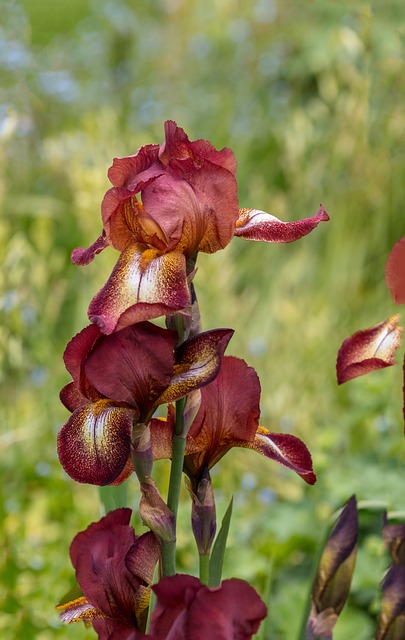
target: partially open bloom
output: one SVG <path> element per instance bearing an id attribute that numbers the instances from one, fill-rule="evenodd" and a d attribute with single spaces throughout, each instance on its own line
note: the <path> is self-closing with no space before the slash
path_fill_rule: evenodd
<path id="1" fill-rule="evenodd" d="M 157 605 L 152 614 L 149 640 L 250 640 L 257 631 L 261 621 L 266 615 L 266 606 L 252 587 L 243 580 L 231 579 L 223 581 L 220 587 L 210 588 L 204 585 L 195 577 L 179 574 L 161 580 L 153 589 L 157 597 Z"/>
<path id="2" fill-rule="evenodd" d="M 249 239 L 270 242 L 292 242 L 312 231 L 320 221 L 329 219 L 322 206 L 316 216 L 291 223 L 284 223 L 273 216 L 255 209 L 238 209 L 236 174 L 236 163 L 233 152 L 226 148 L 218 151 L 206 140 L 190 141 L 184 131 L 172 121 L 165 122 L 165 141 L 161 146 L 152 144 L 141 147 L 134 156 L 115 159 L 107 174 L 113 186 L 106 194 L 101 207 L 103 230 L 99 238 L 87 249 L 76 248 L 72 254 L 72 261 L 83 266 L 109 245 L 122 252 L 108 281 L 90 304 L 89 317 L 104 333 L 109 334 L 133 323 L 174 313 L 191 305 L 189 282 L 193 277 L 197 252 L 212 253 L 225 248 L 234 235 Z"/>
<path id="3" fill-rule="evenodd" d="M 249 448 L 292 469 L 308 483 L 313 484 L 316 480 L 309 451 L 303 442 L 293 435 L 278 433 L 272 433 L 259 425 L 260 382 L 254 369 L 248 366 L 243 360 L 233 357 L 224 357 L 220 370 L 215 380 L 201 390 L 201 405 L 187 437 L 184 468 L 195 490 L 206 468 L 210 469 L 233 447 Z M 170 440 L 164 433 L 165 427 L 152 425 L 152 442 L 155 458 L 170 457 Z M 170 426 L 165 428 L 170 434 Z"/>
<path id="4" fill-rule="evenodd" d="M 358 520 L 356 499 L 354 495 L 346 504 L 327 542 L 322 554 L 312 593 L 312 607 L 310 617 L 308 621 L 306 640 L 313 640 L 320 638 L 327 640 L 332 640 L 332 630 L 344 606 L 349 593 L 357 552 Z"/>
<path id="5" fill-rule="evenodd" d="M 66 367 L 74 380 L 61 390 L 61 401 L 73 413 L 58 434 L 58 451 L 60 460 L 67 473 L 76 481 L 100 485 L 122 482 L 133 470 L 130 458 L 131 434 L 133 424 L 147 424 L 158 405 L 173 401 L 210 382 L 217 374 L 224 351 L 232 335 L 232 330 L 220 329 L 201 333 L 176 348 L 177 334 L 173 331 L 161 328 L 147 322 L 142 322 L 105 337 L 96 325 L 89 325 L 73 338 L 67 346 L 64 356 Z"/>
<path id="6" fill-rule="evenodd" d="M 376 640 L 400 640 L 405 637 L 405 523 L 389 524 L 385 513 L 384 518 L 382 532 L 383 540 L 390 553 L 392 560 L 392 564 L 383 581 L 382 587 L 383 595 L 380 614 L 377 627 Z"/>
<path id="7" fill-rule="evenodd" d="M 150 532 L 136 537 L 133 527 L 129 525 L 132 509 L 122 508 L 109 513 L 99 521 L 90 525 L 86 530 L 77 534 L 70 547 L 70 557 L 76 572 L 76 579 L 83 593 L 82 597 L 59 606 L 61 620 L 70 623 L 80 621 L 91 623 L 98 634 L 99 640 L 137 640 L 142 638 L 145 630 L 154 571 L 160 555 L 160 545 L 155 535 Z"/>

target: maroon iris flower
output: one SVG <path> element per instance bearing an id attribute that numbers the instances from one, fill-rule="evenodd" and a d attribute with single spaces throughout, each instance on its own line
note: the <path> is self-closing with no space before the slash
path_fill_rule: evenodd
<path id="1" fill-rule="evenodd" d="M 83 266 L 92 261 L 94 256 L 110 245 L 122 253 L 108 281 L 92 301 L 89 308 L 89 319 L 99 326 L 103 333 L 109 334 L 133 323 L 172 314 L 191 305 L 190 282 L 194 274 L 195 260 L 198 252 L 213 253 L 226 247 L 234 235 L 248 239 L 270 242 L 291 242 L 309 233 L 321 222 L 329 219 L 322 206 L 314 217 L 286 224 L 271 215 L 255 209 L 238 209 L 236 174 L 236 163 L 233 152 L 226 148 L 218 151 L 206 140 L 190 141 L 184 131 L 172 121 L 165 122 L 165 142 L 161 145 L 145 145 L 134 156 L 115 159 L 107 174 L 113 186 L 105 195 L 101 208 L 103 227 L 102 235 L 87 249 L 76 248 L 72 254 L 72 261 Z"/>
<path id="2" fill-rule="evenodd" d="M 209 588 L 201 584 L 197 578 L 186 575 L 175 575 L 161 580 L 153 589 L 157 597 L 157 604 L 151 619 L 150 635 L 146 636 L 148 640 L 250 640 L 257 631 L 267 612 L 266 607 L 254 589 L 247 583 L 238 579 L 224 580 L 219 588 Z"/>
<path id="3" fill-rule="evenodd" d="M 187 437 L 186 452 L 184 467 L 195 489 L 205 469 L 211 468 L 233 447 L 249 448 L 293 470 L 310 484 L 315 484 L 316 478 L 312 466 L 311 455 L 303 442 L 293 435 L 270 432 L 259 425 L 260 382 L 254 369 L 246 364 L 243 360 L 233 357 L 224 357 L 217 377 L 208 385 L 201 389 L 201 405 Z M 171 457 L 171 421 L 164 426 L 160 423 L 152 425 L 152 442 L 154 458 Z"/>
<path id="4" fill-rule="evenodd" d="M 161 328 L 147 322 L 142 322 L 105 337 L 96 325 L 87 326 L 69 342 L 64 355 L 66 367 L 74 380 L 61 390 L 61 401 L 73 413 L 58 434 L 58 452 L 61 463 L 67 473 L 76 481 L 99 485 L 121 483 L 133 470 L 130 454 L 131 434 L 133 424 L 148 424 L 158 405 L 173 401 L 210 382 L 217 374 L 224 351 L 233 332 L 227 329 L 214 330 L 199 334 L 176 348 L 177 334 L 173 331 Z"/>
<path id="5" fill-rule="evenodd" d="M 76 572 L 76 579 L 83 593 L 83 597 L 59 606 L 61 620 L 69 623 L 82 621 L 86 624 L 92 624 L 98 634 L 99 640 L 140 640 L 145 630 L 154 571 L 160 555 L 160 544 L 152 531 L 136 537 L 133 527 L 129 525 L 131 514 L 131 509 L 123 508 L 109 513 L 99 521 L 90 525 L 86 530 L 76 535 L 70 547 L 70 557 Z"/>

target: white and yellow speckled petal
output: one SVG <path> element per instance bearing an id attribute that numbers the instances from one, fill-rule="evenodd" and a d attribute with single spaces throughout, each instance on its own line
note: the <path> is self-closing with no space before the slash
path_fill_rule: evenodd
<path id="1" fill-rule="evenodd" d="M 108 334 L 134 323 L 173 313 L 191 304 L 190 293 L 186 275 L 186 260 L 184 255 L 180 252 L 175 251 L 162 254 L 158 250 L 150 249 L 142 252 L 137 245 L 130 245 L 121 255 L 109 279 L 105 285 L 92 301 L 89 307 L 89 317 L 92 322 L 98 325 L 103 333 Z"/>
<path id="2" fill-rule="evenodd" d="M 130 435 L 135 412 L 131 409 L 119 407 L 107 400 L 100 400 L 76 410 L 58 433 L 58 452 L 61 463 L 67 473 L 78 482 L 92 484 L 101 486 L 113 483 L 125 467 L 130 455 Z"/>

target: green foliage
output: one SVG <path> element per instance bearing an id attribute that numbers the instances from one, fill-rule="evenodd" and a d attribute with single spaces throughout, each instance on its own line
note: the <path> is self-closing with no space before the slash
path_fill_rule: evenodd
<path id="1" fill-rule="evenodd" d="M 0 276 L 0 370 L 1 530 L 6 543 L 1 551 L 0 633 L 11 639 L 93 638 L 92 631 L 62 626 L 53 607 L 74 582 L 67 549 L 75 533 L 99 517 L 98 493 L 93 487 L 76 486 L 62 473 L 55 451 L 56 434 L 67 415 L 58 400 L 58 391 L 67 381 L 61 357 L 67 340 L 86 323 L 87 303 L 106 279 L 117 256 L 109 250 L 83 270 L 69 263 L 71 249 L 93 242 L 101 227 L 98 207 L 109 184 L 105 174 L 114 156 L 128 155 L 145 143 L 162 141 L 162 121 L 174 117 L 193 139 L 200 137 L 233 149 L 237 158 L 241 206 L 255 206 L 287 220 L 314 214 L 322 201 L 332 220 L 295 245 L 272 246 L 235 239 L 223 253 L 199 256 L 196 283 L 205 328 L 228 326 L 237 329 L 228 352 L 243 357 L 258 370 L 262 384 L 262 424 L 268 428 L 293 433 L 306 441 L 313 455 L 319 484 L 307 488 L 300 479 L 248 451 L 230 451 L 213 474 L 220 513 L 234 493 L 235 506 L 223 573 L 248 579 L 264 594 L 270 558 L 273 564 L 270 597 L 269 639 L 293 638 L 300 619 L 290 614 L 303 608 L 309 570 L 321 531 L 332 512 L 353 492 L 361 500 L 382 500 L 389 508 L 404 509 L 401 478 L 403 469 L 402 385 L 400 367 L 380 372 L 337 388 L 333 366 L 342 340 L 355 330 L 376 324 L 396 311 L 384 283 L 385 263 L 392 244 L 405 233 L 402 210 L 405 158 L 403 153 L 404 37 L 401 3 L 281 2 L 222 2 L 162 0 L 140 4 L 129 0 L 50 3 L 43 0 L 3 0 L 0 30 L 0 250 L 4 264 Z M 370 637 L 375 624 L 382 571 L 387 564 L 374 516 L 365 528 L 351 600 L 336 628 L 336 638 Z M 194 542 L 181 533 L 179 568 L 196 572 Z M 189 521 L 188 499 L 184 492 L 180 518 Z M 167 483 L 167 464 L 156 465 L 160 480 Z M 134 505 L 140 498 L 133 482 L 127 487 Z"/>

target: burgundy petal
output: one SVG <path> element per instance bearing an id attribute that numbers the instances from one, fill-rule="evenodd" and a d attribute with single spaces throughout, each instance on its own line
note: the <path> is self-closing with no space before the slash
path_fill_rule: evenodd
<path id="1" fill-rule="evenodd" d="M 394 245 L 387 262 L 385 276 L 387 285 L 391 293 L 393 299 L 396 304 L 405 304 L 405 236 Z"/>
<path id="2" fill-rule="evenodd" d="M 186 264 L 184 254 L 177 252 L 170 252 L 161 256 L 158 251 L 150 250 L 141 253 L 136 245 L 127 248 L 121 255 L 107 283 L 95 297 L 89 307 L 89 316 L 91 321 L 98 325 L 103 333 L 108 334 L 134 323 L 172 313 L 186 307 L 191 304 L 189 288 L 186 275 Z"/>
<path id="3" fill-rule="evenodd" d="M 338 385 L 347 381 L 370 372 L 384 368 L 395 364 L 395 352 L 400 345 L 403 329 L 398 326 L 399 316 L 395 315 L 384 322 L 365 330 L 358 331 L 349 338 L 344 341 L 338 353 L 337 362 L 337 373 Z"/>
<path id="4" fill-rule="evenodd" d="M 71 339 L 66 348 L 63 356 L 66 368 L 76 382 L 80 381 L 82 367 L 89 353 L 101 336 L 103 335 L 97 326 L 93 325 L 89 325 L 82 330 Z"/>
<path id="5" fill-rule="evenodd" d="M 259 407 L 260 395 L 260 383 L 255 370 L 247 365 L 244 361 L 237 358 L 227 356 L 223 358 L 221 368 L 216 378 L 208 386 L 201 388 L 201 406 L 190 430 L 188 440 L 192 440 L 201 452 L 188 459 L 188 465 L 192 464 L 196 471 L 206 465 L 211 467 L 237 442 L 253 442 L 257 430 L 260 411 Z"/>
<path id="6" fill-rule="evenodd" d="M 176 351 L 176 361 L 170 385 L 160 398 L 160 402 L 171 402 L 189 393 L 195 389 L 206 385 L 214 379 L 219 370 L 224 352 L 234 332 L 230 329 L 219 329 L 201 333 L 182 344 Z"/>
<path id="7" fill-rule="evenodd" d="M 329 217 L 321 204 L 320 209 L 316 215 L 305 219 L 292 222 L 283 222 L 274 216 L 259 210 L 253 209 L 240 209 L 239 213 L 239 217 L 236 223 L 235 235 L 250 240 L 280 243 L 287 243 L 295 241 L 306 235 L 316 228 L 320 221 L 328 221 Z"/>
<path id="8" fill-rule="evenodd" d="M 294 471 L 308 483 L 312 485 L 316 482 L 316 476 L 313 471 L 311 455 L 305 444 L 298 438 L 290 434 L 271 433 L 262 427 L 259 427 L 253 442 L 241 441 L 239 445 L 235 441 L 234 446 L 239 446 L 249 448 L 258 452 L 267 457 L 276 461 Z"/>
<path id="9" fill-rule="evenodd" d="M 86 249 L 82 248 L 76 248 L 72 251 L 71 258 L 72 263 L 82 266 L 86 265 L 93 261 L 94 257 L 102 251 L 108 246 L 108 242 L 106 238 L 104 231 L 95 242 L 91 246 Z"/>
<path id="10" fill-rule="evenodd" d="M 173 372 L 174 362 L 173 350 L 177 340 L 175 332 L 161 328 L 150 323 L 143 322 L 125 328 L 120 331 L 105 337 L 90 355 L 86 362 L 85 368 L 86 374 L 91 382 L 100 393 L 116 402 L 124 402 L 139 408 L 140 413 L 140 421 L 144 422 L 158 397 L 169 386 Z"/>
<path id="11" fill-rule="evenodd" d="M 140 191 L 143 184 L 148 182 L 152 178 L 154 178 L 161 174 L 164 170 L 158 159 L 159 145 L 150 144 L 142 147 L 132 156 L 118 158 L 114 158 L 112 166 L 108 169 L 108 177 L 114 187 L 123 187 L 135 193 Z"/>
<path id="12" fill-rule="evenodd" d="M 157 596 L 157 605 L 152 615 L 150 631 L 151 637 L 155 640 L 203 640 L 216 637 L 226 640 L 250 640 L 257 631 L 261 621 L 266 615 L 267 611 L 266 607 L 252 587 L 242 580 L 235 579 L 225 580 L 220 587 L 211 589 L 201 584 L 197 578 L 184 575 L 175 575 L 161 580 L 153 589 Z"/>
<path id="13" fill-rule="evenodd" d="M 130 435 L 135 412 L 129 409 L 117 407 L 107 400 L 99 400 L 98 402 L 90 404 L 76 410 L 58 433 L 58 452 L 60 461 L 65 470 L 72 478 L 78 482 L 93 484 L 101 486 L 113 483 L 125 466 L 130 454 Z"/>
<path id="14" fill-rule="evenodd" d="M 80 391 L 76 383 L 72 382 L 65 385 L 60 392 L 60 399 L 62 403 L 68 410 L 72 412 L 81 407 L 82 407 L 90 402 Z"/>

